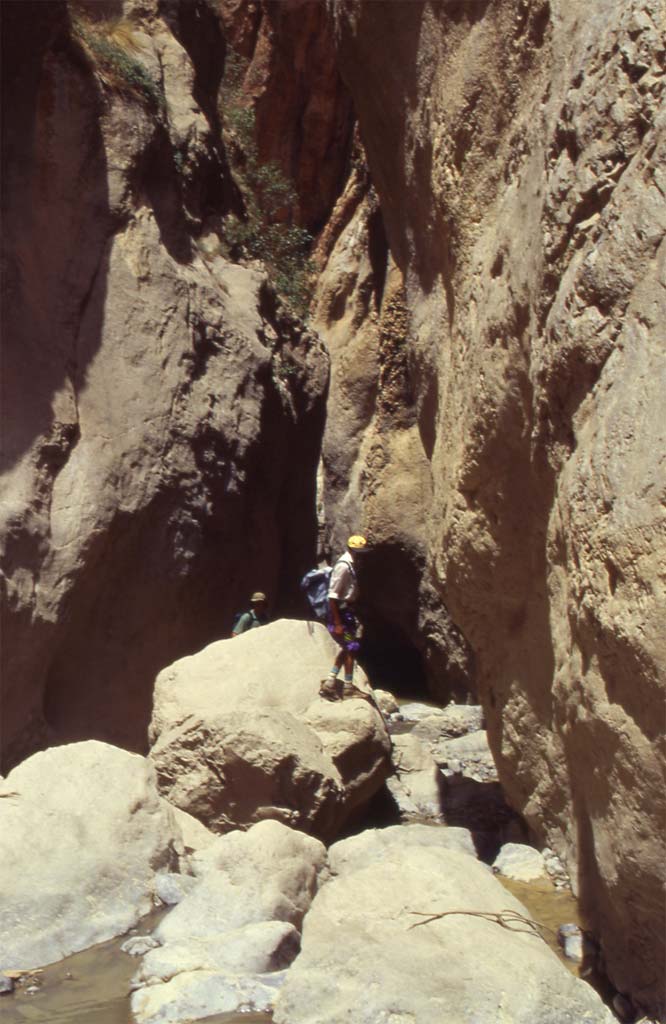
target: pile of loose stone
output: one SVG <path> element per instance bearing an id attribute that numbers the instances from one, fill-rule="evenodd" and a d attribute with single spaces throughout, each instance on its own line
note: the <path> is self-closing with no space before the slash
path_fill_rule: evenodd
<path id="1" fill-rule="evenodd" d="M 518 1024 L 612 1024 L 613 1017 L 591 988 L 573 976 L 533 928 L 505 928 L 504 916 L 526 922 L 530 913 L 494 876 L 499 873 L 522 878 L 556 863 L 521 842 L 519 824 L 501 799 L 479 708 L 396 708 L 381 694 L 379 715 L 372 695 L 331 704 L 318 698 L 319 669 L 331 664 L 327 638 L 298 634 L 302 646 L 309 643 L 315 671 L 281 688 L 275 685 L 275 651 L 293 643 L 294 624 L 274 625 L 170 670 L 156 689 L 153 754 L 148 759 L 93 740 L 36 753 L 0 782 L 0 973 L 32 970 L 111 937 L 129 934 L 124 953 L 140 958 L 132 985 L 131 1010 L 136 1024 L 168 1024 L 226 1013 L 271 1011 L 276 1024 L 379 1024 L 387 1020 L 475 1020 L 476 1024 L 495 1024 L 500 1016 Z M 396 766 L 388 784 L 405 822 L 326 843 L 306 831 L 319 821 L 326 833 L 344 819 L 342 812 L 382 784 L 389 755 Z M 258 747 L 248 727 L 249 710 L 262 697 L 261 721 L 275 720 L 280 727 L 272 748 Z M 456 786 L 478 796 L 474 828 L 450 821 Z M 227 697 L 238 706 L 219 712 L 219 680 L 228 679 L 236 657 L 235 685 L 227 684 Z M 157 926 L 143 930 L 140 919 L 158 903 L 169 908 Z M 478 850 L 490 837 L 502 846 L 492 866 Z M 292 732 L 303 754 L 298 761 L 287 747 Z M 483 815 L 495 807 L 492 829 L 482 830 Z M 242 814 L 241 824 L 219 828 L 232 814 Z M 320 794 L 330 793 L 330 815 Z M 267 679 L 257 669 L 265 656 Z M 250 653 L 255 672 L 243 667 Z"/>
<path id="2" fill-rule="evenodd" d="M 561 860 L 549 846 L 538 850 L 526 843 L 526 832 L 521 819 L 506 805 L 484 727 L 483 709 L 479 706 L 449 704 L 445 709 L 420 703 L 399 704 L 391 694 L 380 691 L 379 700 L 393 740 L 395 773 L 387 784 L 403 823 L 421 821 L 444 825 L 465 825 L 471 827 L 477 847 L 486 853 L 499 845 L 499 851 L 492 860 L 493 872 L 519 882 L 533 882 L 549 878 L 556 891 L 571 891 L 570 879 Z M 581 928 L 572 922 L 560 926 L 558 937 L 565 956 L 576 963 L 583 963 L 587 945 Z"/>
<path id="3" fill-rule="evenodd" d="M 546 846 L 540 852 L 525 844 L 526 830 L 520 818 L 512 812 L 504 799 L 484 726 L 483 709 L 479 706 L 449 704 L 445 709 L 415 702 L 399 706 L 392 694 L 380 690 L 379 703 L 385 716 L 393 742 L 395 773 L 387 783 L 403 821 L 426 820 L 443 824 L 463 824 L 455 819 L 458 803 L 463 805 L 458 813 L 463 817 L 473 814 L 473 809 L 464 806 L 465 794 L 487 792 L 487 798 L 482 801 L 484 826 L 498 822 L 497 841 L 504 847 L 503 857 L 494 864 L 500 870 L 510 864 L 517 878 L 527 881 L 548 875 L 557 890 L 571 889 L 570 881 L 563 863 L 554 851 Z M 463 800 L 456 800 L 456 789 L 460 790 Z M 511 838 L 523 842 L 510 843 Z"/>

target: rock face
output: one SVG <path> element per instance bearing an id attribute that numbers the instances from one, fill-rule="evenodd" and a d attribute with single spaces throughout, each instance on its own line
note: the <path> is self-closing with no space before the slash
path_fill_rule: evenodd
<path id="1" fill-rule="evenodd" d="M 322 513 L 326 525 L 324 547 L 333 557 L 344 548 L 347 536 L 361 528 L 371 538 L 372 551 L 365 557 L 361 581 L 367 599 L 365 648 L 372 659 L 374 671 L 393 685 L 421 672 L 420 656 L 429 688 L 437 697 L 465 696 L 474 680 L 471 653 L 425 576 L 426 546 L 423 511 L 432 504 L 431 472 L 417 424 L 416 395 L 408 365 L 410 331 L 403 276 L 390 257 L 381 208 L 369 178 L 364 152 L 357 140 L 349 180 L 319 241 L 315 256 L 320 269 L 313 308 L 313 323 L 331 355 L 331 383 L 322 453 Z M 417 654 L 411 664 L 405 654 L 410 649 Z"/>
<path id="2" fill-rule="evenodd" d="M 422 655 L 434 693 L 461 693 L 477 678 L 495 761 L 511 801 L 566 862 L 618 988 L 658 1012 L 664 994 L 664 595 L 666 588 L 664 441 L 664 50 L 661 0 L 504 0 L 429 4 L 423 0 L 333 0 L 323 3 L 222 0 L 27 1 L 2 4 L 3 30 L 3 487 L 0 517 L 2 608 L 2 760 L 9 767 L 45 743 L 94 735 L 144 750 L 153 678 L 162 667 L 224 634 L 249 591 L 260 586 L 282 607 L 315 557 L 315 487 L 329 361 L 315 337 L 286 314 L 257 267 L 235 267 L 225 259 L 224 214 L 241 209 L 220 136 L 219 86 L 230 46 L 251 60 L 244 88 L 255 104 L 261 151 L 294 175 L 300 194 L 294 214 L 312 229 L 321 227 L 351 153 L 351 175 L 316 248 L 320 279 L 313 319 L 332 350 L 333 370 L 322 476 L 329 545 L 337 554 L 350 527 L 368 530 L 376 544 L 366 580 L 378 599 L 375 639 L 386 650 L 393 636 Z M 376 727 L 364 705 L 355 737 L 342 708 L 314 706 L 292 729 L 312 757 L 336 762 L 330 786 L 372 788 L 355 755 Z M 334 34 L 342 75 L 354 98 L 365 156 L 351 144 L 349 101 L 328 49 Z M 275 751 L 293 724 L 284 709 L 270 718 Z M 246 734 L 247 749 L 259 750 L 261 736 Z M 267 758 L 262 786 L 281 757 Z"/>
<path id="3" fill-rule="evenodd" d="M 391 251 L 405 279 L 410 341 L 408 362 L 422 447 L 429 462 L 432 494 L 423 528 L 426 574 L 474 651 L 493 752 L 509 799 L 564 858 L 602 943 L 611 979 L 645 1008 L 660 1008 L 664 990 L 664 762 L 663 709 L 666 650 L 663 633 L 666 554 L 663 391 L 665 298 L 663 272 L 666 189 L 664 184 L 663 11 L 657 0 L 607 0 L 595 6 L 562 0 L 529 5 L 517 0 L 489 4 L 363 3 L 330 3 L 343 74 L 352 93 Z"/>
<path id="4" fill-rule="evenodd" d="M 3 595 L 2 758 L 8 766 L 50 739 L 102 738 L 140 750 L 145 748 L 152 682 L 159 668 L 229 631 L 233 615 L 257 586 L 283 604 L 313 560 L 316 541 L 315 480 L 329 364 L 320 343 L 280 306 L 260 270 L 235 266 L 224 260 L 221 218 L 235 200 L 219 128 L 216 98 L 225 53 L 220 24 L 206 3 L 128 3 L 117 28 L 103 5 L 12 4 L 3 12 L 7 106 L 3 222 L 6 255 L 3 309 L 3 495 L 0 526 Z M 30 60 L 15 60 L 29 48 Z"/>
<path id="5" fill-rule="evenodd" d="M 352 131 L 353 114 L 351 100 L 337 67 L 332 27 L 326 16 L 326 6 L 317 0 L 263 0 L 250 4 L 242 0 L 216 0 L 228 47 L 247 62 L 242 87 L 245 100 L 255 112 L 259 155 L 262 161 L 274 161 L 293 184 L 296 197 L 293 212 L 300 224 L 315 232 L 323 227 L 343 186 Z"/>
<path id="6" fill-rule="evenodd" d="M 527 916 L 526 909 L 505 890 L 486 867 L 469 855 L 428 840 L 427 834 L 440 835 L 439 830 L 416 826 L 416 833 L 406 826 L 397 842 L 388 844 L 379 831 L 375 845 L 364 839 L 363 857 L 343 855 L 347 844 L 359 845 L 356 838 L 334 845 L 330 857 L 340 873 L 320 889 L 304 924 L 301 952 L 277 997 L 274 1015 L 275 1024 L 336 1024 L 351 1020 L 361 1024 L 378 1024 L 387 1020 L 452 1021 L 462 1024 L 497 1024 L 499 1019 L 523 1024 L 611 1024 L 613 1018 L 593 989 L 571 975 L 538 935 L 501 927 L 491 915 L 506 912 Z M 424 924 L 429 914 L 450 912 L 450 916 Z"/>
<path id="7" fill-rule="evenodd" d="M 392 739 L 394 772 L 387 782 L 387 787 L 402 821 L 447 824 L 447 833 L 459 826 L 471 834 L 477 854 L 488 863 L 494 859 L 503 843 L 527 839 L 527 829 L 524 822 L 508 804 L 497 778 L 497 773 L 485 730 L 478 727 L 483 724 L 482 707 L 451 704 L 442 709 L 416 703 L 404 704 L 389 716 L 388 726 Z"/>
<path id="8" fill-rule="evenodd" d="M 196 655 L 176 662 L 160 674 L 155 685 L 154 709 L 150 729 L 152 759 L 156 766 L 161 790 L 172 804 L 196 816 L 214 831 L 221 832 L 269 818 L 331 840 L 352 814 L 362 808 L 382 785 L 390 769 L 390 741 L 379 712 L 365 699 L 353 698 L 333 703 L 319 697 L 319 683 L 330 667 L 337 649 L 323 625 L 282 619 L 229 640 L 217 642 Z M 357 686 L 368 686 L 357 668 Z"/>
<path id="9" fill-rule="evenodd" d="M 152 909 L 158 873 L 178 866 L 181 838 L 172 811 L 157 792 L 154 768 L 145 758 L 93 741 L 51 749 L 34 755 L 9 774 L 0 788 L 0 884 L 3 895 L 0 911 L 0 967 L 28 969 L 54 962 L 77 951 L 124 933 Z"/>

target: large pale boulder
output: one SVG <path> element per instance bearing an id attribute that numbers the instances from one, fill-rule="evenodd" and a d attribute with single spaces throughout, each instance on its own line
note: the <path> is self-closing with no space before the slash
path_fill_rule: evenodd
<path id="1" fill-rule="evenodd" d="M 198 970 L 190 973 L 178 974 L 165 984 L 143 989 L 134 994 L 131 1001 L 133 1017 L 137 1024 L 175 1024 L 213 1017 L 219 1014 L 230 1015 L 232 1020 L 243 1014 L 254 1011 L 264 1014 L 270 1011 L 279 986 L 284 980 L 284 974 L 280 972 L 238 978 L 220 974 L 214 971 Z"/>
<path id="2" fill-rule="evenodd" d="M 386 860 L 390 861 L 397 851 L 403 848 L 410 849 L 430 848 L 454 850 L 476 858 L 476 852 L 471 833 L 467 829 L 456 827 L 442 827 L 423 824 L 394 825 L 380 829 L 367 829 L 357 835 L 336 842 L 329 848 L 328 861 L 330 870 L 333 875 L 346 874 Z"/>
<path id="3" fill-rule="evenodd" d="M 160 788 L 173 804 L 191 813 L 218 832 L 271 817 L 326 838 L 332 838 L 348 818 L 378 790 L 389 771 L 390 741 L 380 714 L 369 700 L 354 697 L 334 703 L 319 698 L 319 684 L 331 664 L 337 650 L 326 629 L 319 624 L 293 620 L 280 620 L 232 639 L 213 644 L 197 654 L 175 663 L 159 675 L 155 685 L 153 718 L 150 725 L 151 757 L 156 766 Z M 369 687 L 363 673 L 357 668 L 356 684 L 362 689 Z"/>
<path id="4" fill-rule="evenodd" d="M 464 767 L 465 773 L 471 776 L 493 780 L 497 778 L 496 768 L 485 730 L 477 730 L 468 734 L 441 741 L 434 745 L 433 752 L 438 764 L 459 771 Z"/>
<path id="5" fill-rule="evenodd" d="M 215 834 L 205 827 L 198 819 L 179 808 L 174 806 L 173 811 L 176 822 L 181 832 L 183 845 L 186 853 L 195 852 L 205 848 L 213 843 L 215 839 Z"/>
<path id="6" fill-rule="evenodd" d="M 352 93 L 391 251 L 404 276 L 408 319 L 406 364 L 432 487 L 423 516 L 424 574 L 473 649 L 491 746 L 506 793 L 540 836 L 564 858 L 602 945 L 612 980 L 646 1009 L 662 1010 L 666 984 L 664 722 L 666 553 L 663 396 L 665 387 L 663 263 L 666 225 L 663 3 L 659 0 L 552 0 L 526 4 L 519 0 L 464 4 L 332 2 L 342 73 Z M 364 509 L 381 507 L 387 475 L 383 461 L 366 457 L 355 464 L 355 479 L 365 481 Z"/>
<path id="7" fill-rule="evenodd" d="M 339 875 L 321 888 L 304 923 L 302 950 L 277 997 L 274 1013 L 275 1024 L 382 1024 L 387 1021 L 454 1021 L 458 1024 L 495 1024 L 502 1019 L 517 1024 L 610 1024 L 614 1018 L 591 988 L 570 974 L 543 940 L 528 929 L 503 928 L 495 916 L 505 913 L 527 916 L 525 908 L 501 887 L 489 869 L 467 854 L 419 842 L 413 844 L 406 834 L 403 842 L 382 847 L 382 858 L 374 859 L 370 851 L 361 865 L 356 857 L 346 864 L 338 858 Z M 449 914 L 426 924 L 429 914 Z"/>
<path id="8" fill-rule="evenodd" d="M 196 886 L 158 926 L 152 937 L 160 944 L 146 954 L 133 982 L 132 1013 L 140 1024 L 204 1017 L 223 1012 L 269 1009 L 284 978 L 284 971 L 300 950 L 300 928 L 326 866 L 326 850 L 321 842 L 274 821 L 264 821 L 243 832 L 228 833 L 194 857 Z"/>
<path id="9" fill-rule="evenodd" d="M 157 792 L 154 766 L 146 759 L 94 740 L 39 752 L 12 771 L 2 783 L 0 795 L 0 968 L 28 969 L 56 961 L 77 951 L 125 932 L 152 909 L 159 873 L 178 866 L 181 838 L 171 809 Z"/>
<path id="10" fill-rule="evenodd" d="M 526 845 L 517 843 L 506 843 L 501 849 L 493 864 L 494 871 L 503 876 L 516 881 L 528 882 L 547 877 L 548 873 L 544 856 L 540 851 Z"/>
<path id="11" fill-rule="evenodd" d="M 480 730 L 484 727 L 482 707 L 475 705 L 465 705 L 450 703 L 445 709 L 432 709 L 431 715 L 420 719 L 413 730 L 415 735 L 434 739 L 444 737 L 448 739 Z"/>

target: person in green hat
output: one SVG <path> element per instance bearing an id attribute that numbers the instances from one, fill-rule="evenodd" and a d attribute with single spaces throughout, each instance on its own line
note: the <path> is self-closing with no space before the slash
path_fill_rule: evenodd
<path id="1" fill-rule="evenodd" d="M 269 620 L 267 610 L 267 596 L 262 592 L 257 591 L 251 595 L 250 602 L 251 606 L 250 610 L 239 616 L 232 629 L 232 637 L 237 636 L 250 629 L 265 625 Z"/>

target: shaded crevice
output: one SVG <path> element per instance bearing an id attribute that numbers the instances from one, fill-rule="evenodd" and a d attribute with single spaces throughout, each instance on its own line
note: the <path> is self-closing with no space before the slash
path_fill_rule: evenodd
<path id="1" fill-rule="evenodd" d="M 144 193 L 153 212 L 159 229 L 161 242 L 171 257 L 181 265 L 187 264 L 192 260 L 193 246 L 183 205 L 181 191 L 181 183 L 173 161 L 171 144 L 165 125 L 156 125 L 154 137 L 142 152 L 133 174 L 137 196 Z"/>
<path id="2" fill-rule="evenodd" d="M 223 75 L 226 50 L 226 45 L 219 20 L 211 4 L 203 0 L 160 0 L 158 10 L 190 57 L 194 71 L 193 98 L 204 113 L 214 133 L 219 136 L 221 126 L 217 104 L 217 98 Z"/>
<path id="3" fill-rule="evenodd" d="M 368 252 L 373 274 L 375 308 L 378 312 L 381 308 L 386 280 L 386 272 L 389 249 L 382 212 L 379 202 L 368 218 L 367 228 L 368 234 Z"/>
<path id="4" fill-rule="evenodd" d="M 438 772 L 441 812 L 448 826 L 465 828 L 470 831 L 479 859 L 488 864 L 492 864 L 509 835 L 513 842 L 528 842 L 528 828 L 521 816 L 507 803 L 502 786 L 499 782 L 482 782 L 468 777 L 461 773 L 445 774 Z"/>

